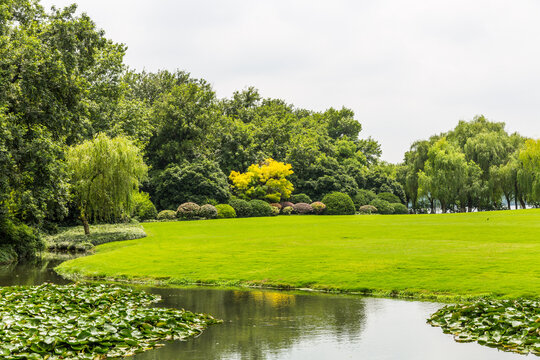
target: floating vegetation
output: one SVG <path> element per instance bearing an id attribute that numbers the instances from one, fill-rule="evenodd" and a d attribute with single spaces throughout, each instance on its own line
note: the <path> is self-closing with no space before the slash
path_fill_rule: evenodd
<path id="1" fill-rule="evenodd" d="M 456 341 L 461 342 L 471 342 L 475 341 L 482 345 L 499 348 L 503 350 L 526 354 L 530 353 L 540 355 L 540 301 L 523 299 L 515 300 L 488 300 L 484 299 L 468 304 L 445 306 L 432 315 L 427 322 L 434 326 L 440 326 L 444 333 L 453 334 Z"/>
<path id="2" fill-rule="evenodd" d="M 160 300 L 159 296 L 117 285 L 101 285 L 73 284 L 64 286 L 45 284 L 40 286 L 30 287 L 12 287 L 0 288 L 0 358 L 5 359 L 100 359 L 129 356 L 159 346 L 161 342 L 168 340 L 179 340 L 200 334 L 206 327 L 219 321 L 208 315 L 198 314 L 183 310 L 148 307 Z"/>

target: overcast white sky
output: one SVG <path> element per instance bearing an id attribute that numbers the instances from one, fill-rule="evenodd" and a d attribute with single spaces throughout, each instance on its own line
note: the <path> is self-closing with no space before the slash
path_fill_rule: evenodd
<path id="1" fill-rule="evenodd" d="M 507 129 L 531 137 L 540 138 L 540 0 L 409 0 L 333 1 L 305 0 L 227 0 L 182 1 L 178 0 L 46 0 L 41 3 L 47 7 L 79 3 L 79 11 L 88 13 L 112 40 L 128 44 L 126 63 L 137 70 L 180 69 L 211 82 L 219 97 L 228 97 L 235 91 L 251 86 L 258 88 L 262 96 L 282 98 L 296 106 L 316 110 L 346 107 L 352 108 L 363 126 L 362 137 L 372 136 L 381 143 L 385 160 L 399 162 L 412 142 L 452 128 L 461 119 L 470 120 L 475 114 L 485 114 L 490 120 L 507 122 Z"/>

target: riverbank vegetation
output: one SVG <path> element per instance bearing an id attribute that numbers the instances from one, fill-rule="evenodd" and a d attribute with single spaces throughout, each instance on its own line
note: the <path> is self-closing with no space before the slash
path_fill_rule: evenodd
<path id="1" fill-rule="evenodd" d="M 95 255 L 66 262 L 56 268 L 61 274 L 74 277 L 107 278 L 181 285 L 194 284 L 242 285 L 290 288 L 307 288 L 389 296 L 407 296 L 419 298 L 452 299 L 482 297 L 536 297 L 540 292 L 540 244 L 537 239 L 540 228 L 540 210 L 526 210 L 438 215 L 350 216 L 288 216 L 245 219 L 228 219 L 203 221 L 144 223 L 149 238 L 99 246 Z"/>
<path id="2" fill-rule="evenodd" d="M 207 326 L 220 322 L 208 315 L 196 314 L 183 310 L 149 307 L 160 300 L 158 296 L 124 287 L 112 285 L 91 285 L 73 284 L 64 286 L 48 284 L 31 287 L 0 287 L 0 316 L 2 323 L 0 330 L 0 355 L 5 359 L 99 359 L 123 357 L 154 348 L 164 341 L 183 339 L 200 334 Z"/>

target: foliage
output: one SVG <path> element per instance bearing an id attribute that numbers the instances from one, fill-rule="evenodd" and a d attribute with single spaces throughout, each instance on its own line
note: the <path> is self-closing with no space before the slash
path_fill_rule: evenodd
<path id="1" fill-rule="evenodd" d="M 176 213 L 177 217 L 186 220 L 193 219 L 199 216 L 200 216 L 200 212 L 201 208 L 198 204 L 191 202 L 186 202 L 188 203 L 184 203 L 179 206 Z"/>
<path id="2" fill-rule="evenodd" d="M 236 218 L 236 213 L 233 207 L 227 204 L 220 204 L 216 205 L 217 214 L 217 218 L 219 219 L 226 218 Z"/>
<path id="3" fill-rule="evenodd" d="M 218 211 L 216 207 L 210 204 L 206 204 L 202 206 L 201 205 L 198 215 L 206 219 L 213 219 L 217 218 L 218 214 Z"/>
<path id="4" fill-rule="evenodd" d="M 324 203 L 320 202 L 313 202 L 311 205 L 312 208 L 314 213 L 318 215 L 320 215 L 324 213 L 326 209 L 326 205 Z"/>
<path id="5" fill-rule="evenodd" d="M 157 216 L 157 220 L 173 220 L 177 219 L 177 214 L 175 211 L 171 210 L 163 210 L 159 212 Z"/>
<path id="6" fill-rule="evenodd" d="M 311 205 L 306 203 L 303 203 L 299 202 L 301 203 L 296 203 L 293 208 L 295 213 L 302 215 L 309 214 L 313 213 L 313 209 Z"/>
<path id="7" fill-rule="evenodd" d="M 91 225 L 91 234 L 85 235 L 83 230 L 79 227 L 70 227 L 62 228 L 55 234 L 43 236 L 48 251 L 77 251 L 82 252 L 90 250 L 95 246 L 106 243 L 118 241 L 123 241 L 143 238 L 147 236 L 144 230 L 140 224 L 126 223 L 120 223 L 116 224 L 109 224 Z"/>
<path id="8" fill-rule="evenodd" d="M 328 194 L 321 200 L 326 206 L 326 214 L 331 215 L 350 215 L 355 213 L 355 207 L 353 202 L 351 198 L 346 194 L 336 192 Z"/>
<path id="9" fill-rule="evenodd" d="M 530 139 L 525 142 L 525 147 L 519 152 L 519 159 L 522 165 L 522 168 L 518 175 L 518 181 L 525 190 L 528 200 L 532 202 L 540 202 L 540 139 L 534 140 Z"/>
<path id="10" fill-rule="evenodd" d="M 249 201 L 249 203 L 251 210 L 251 216 L 258 217 L 270 216 L 273 215 L 272 208 L 268 203 L 262 200 L 258 200 L 257 199 Z"/>
<path id="11" fill-rule="evenodd" d="M 444 333 L 453 334 L 456 341 L 461 342 L 471 342 L 475 341 L 482 345 L 498 348 L 502 350 L 526 354 L 530 353 L 540 355 L 540 349 L 539 345 L 540 335 L 539 330 L 540 304 L 538 300 L 528 299 L 506 300 L 481 299 L 474 302 L 465 304 L 447 305 L 433 314 L 428 321 L 432 326 L 438 326 L 442 328 Z"/>
<path id="12" fill-rule="evenodd" d="M 179 204 L 186 202 L 194 202 L 202 204 L 207 203 L 211 200 L 219 202 L 227 202 L 230 196 L 229 186 L 225 175 L 220 169 L 216 162 L 202 159 L 191 163 L 186 163 L 182 166 L 174 164 L 170 165 L 162 171 L 153 174 L 151 183 L 152 193 L 157 200 L 157 204 L 159 208 L 164 209 L 173 208 Z"/>
<path id="13" fill-rule="evenodd" d="M 284 215 L 290 215 L 294 212 L 294 208 L 291 206 L 286 206 L 282 209 L 281 213 Z"/>
<path id="14" fill-rule="evenodd" d="M 260 164 L 252 164 L 248 169 L 246 173 L 240 173 L 233 170 L 229 177 L 233 185 L 233 188 L 238 195 L 245 199 L 262 199 L 273 202 L 278 202 L 282 199 L 288 199 L 293 189 L 293 184 L 286 178 L 293 173 L 291 164 L 286 164 L 269 158 Z"/>
<path id="15" fill-rule="evenodd" d="M 390 203 L 401 203 L 401 200 L 395 195 L 391 193 L 387 192 L 383 192 L 378 194 L 375 196 L 379 199 L 384 200 Z"/>
<path id="16" fill-rule="evenodd" d="M 0 353 L 4 359 L 18 359 L 22 357 L 31 359 L 44 358 L 97 359 L 126 356 L 158 346 L 160 342 L 183 339 L 198 335 L 209 325 L 220 322 L 208 315 L 196 314 L 183 310 L 149 307 L 160 300 L 158 296 L 127 288 L 114 285 L 97 285 L 75 284 L 62 286 L 49 284 L 32 287 L 4 287 L 0 289 L 0 304 L 2 324 L 1 330 Z M 16 323 L 11 323 L 10 319 L 17 319 Z"/>
<path id="17" fill-rule="evenodd" d="M 353 201 L 357 208 L 358 208 L 362 206 L 367 205 L 374 199 L 375 199 L 377 195 L 372 191 L 364 189 L 360 189 L 357 194 L 353 197 Z"/>
<path id="18" fill-rule="evenodd" d="M 252 216 L 252 212 L 251 203 L 246 201 L 246 200 L 234 198 L 229 201 L 229 205 L 234 208 L 235 212 L 238 217 L 248 217 Z"/>
<path id="19" fill-rule="evenodd" d="M 86 141 L 79 145 L 69 148 L 66 154 L 66 160 L 71 176 L 71 183 L 76 202 L 79 208 L 82 221 L 85 227 L 85 231 L 88 235 L 88 219 L 101 220 L 106 220 L 110 221 L 124 217 L 131 212 L 134 190 L 138 189 L 140 181 L 144 179 L 147 174 L 147 167 L 144 163 L 139 149 L 127 138 L 119 137 L 112 139 L 103 134 L 99 134 L 94 139 Z"/>
<path id="20" fill-rule="evenodd" d="M 14 263 L 16 263 L 18 259 L 18 256 L 13 247 L 13 246 L 5 244 L 0 244 L 0 265 L 4 265 Z"/>
<path id="21" fill-rule="evenodd" d="M 307 195 L 305 194 L 300 193 L 302 194 L 295 194 L 290 197 L 290 202 L 294 204 L 301 203 L 308 203 L 308 204 L 312 202 L 311 198 Z"/>
<path id="22" fill-rule="evenodd" d="M 286 201 L 284 202 L 283 202 L 280 204 L 282 208 L 288 207 L 292 207 L 295 205 L 292 202 Z"/>
<path id="23" fill-rule="evenodd" d="M 408 214 L 408 209 L 404 204 L 400 203 L 390 203 L 391 206 L 393 210 L 392 213 L 395 214 Z"/>
<path id="24" fill-rule="evenodd" d="M 388 202 L 384 200 L 376 198 L 369 204 L 376 208 L 378 213 L 381 214 L 393 214 L 394 210 L 393 206 Z"/>
<path id="25" fill-rule="evenodd" d="M 371 205 L 361 205 L 358 210 L 362 214 L 373 214 L 378 212 L 378 210 L 375 206 Z"/>
<path id="26" fill-rule="evenodd" d="M 281 210 L 282 206 L 281 204 L 277 203 L 270 203 L 270 206 L 277 208 L 279 210 Z"/>
<path id="27" fill-rule="evenodd" d="M 24 224 L 8 218 L 2 218 L 0 215 L 0 245 L 8 245 L 14 249 L 20 259 L 25 259 L 34 257 L 36 253 L 42 251 L 44 248 L 44 243 L 35 230 Z"/>
<path id="28" fill-rule="evenodd" d="M 272 216 L 276 216 L 280 214 L 280 209 L 274 206 L 271 206 Z"/>
<path id="29" fill-rule="evenodd" d="M 343 292 L 360 292 L 365 294 L 451 300 L 479 297 L 537 297 L 540 292 L 540 283 L 537 275 L 540 270 L 538 233 L 540 225 L 540 208 L 527 210 L 405 216 L 283 216 L 209 222 L 201 221 L 143 223 L 150 238 L 131 241 L 128 247 L 121 243 L 112 243 L 97 248 L 97 254 L 64 262 L 56 270 L 65 276 L 108 277 L 143 282 L 184 285 L 195 283 L 236 286 L 246 285 L 275 287 L 324 289 Z M 491 276 L 485 276 L 487 268 Z"/>
<path id="30" fill-rule="evenodd" d="M 148 194 L 144 192 L 136 192 L 133 196 L 133 203 L 131 215 L 135 217 L 140 221 L 151 220 L 156 219 L 157 215 L 157 211 Z"/>

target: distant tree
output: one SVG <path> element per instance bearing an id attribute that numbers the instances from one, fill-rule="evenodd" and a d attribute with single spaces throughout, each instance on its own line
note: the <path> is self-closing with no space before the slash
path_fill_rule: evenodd
<path id="1" fill-rule="evenodd" d="M 71 176 L 71 185 L 80 213 L 80 217 L 84 227 L 85 234 L 89 234 L 89 219 L 110 220 L 124 216 L 130 213 L 134 190 L 138 189 L 140 182 L 147 174 L 147 167 L 144 163 L 139 149 L 129 140 L 123 137 L 119 137 L 112 139 L 103 134 L 99 134 L 94 139 L 85 141 L 81 144 L 69 148 L 66 154 L 66 160 Z"/>
<path id="2" fill-rule="evenodd" d="M 521 163 L 521 168 L 518 174 L 518 180 L 524 190 L 526 197 L 529 202 L 540 202 L 540 139 L 535 140 L 530 139 L 525 142 L 525 147 L 519 152 L 519 160 Z"/>

